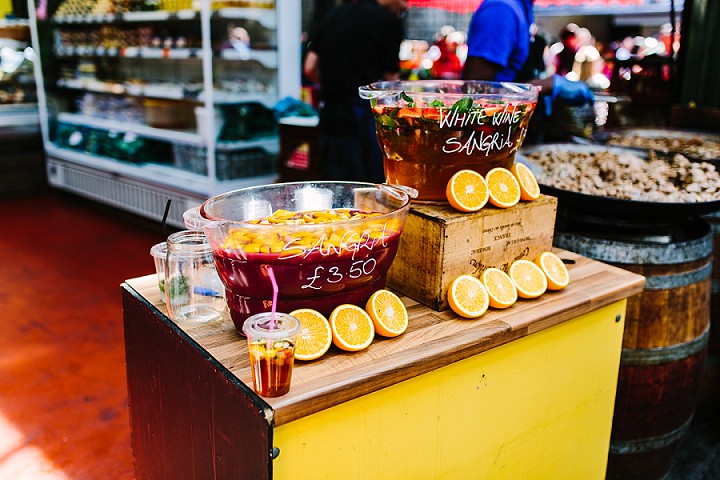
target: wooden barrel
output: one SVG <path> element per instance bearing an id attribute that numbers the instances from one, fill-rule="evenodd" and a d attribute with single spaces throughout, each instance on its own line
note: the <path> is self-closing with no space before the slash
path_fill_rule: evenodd
<path id="1" fill-rule="evenodd" d="M 646 276 L 644 291 L 628 300 L 608 463 L 607 479 L 662 479 L 670 469 L 673 457 L 694 415 L 705 369 L 709 336 L 712 256 L 712 237 L 709 225 L 702 220 L 692 220 L 679 225 L 642 232 L 614 231 L 580 233 L 556 231 L 554 245 Z"/>
<path id="2" fill-rule="evenodd" d="M 711 290 L 711 319 L 710 338 L 708 352 L 708 359 L 706 373 L 700 400 L 703 403 L 711 404 L 720 400 L 720 212 L 716 212 L 702 217 L 709 223 L 713 237 L 713 260 Z"/>

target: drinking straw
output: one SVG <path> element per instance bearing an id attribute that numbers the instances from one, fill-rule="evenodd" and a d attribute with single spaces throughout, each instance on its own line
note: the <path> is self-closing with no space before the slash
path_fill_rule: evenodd
<path id="1" fill-rule="evenodd" d="M 168 236 L 167 228 L 167 224 L 166 224 L 172 199 L 168 199 L 165 207 L 161 222 L 162 229 L 166 237 Z"/>
<path id="2" fill-rule="evenodd" d="M 278 294 L 278 287 L 273 271 L 272 267 L 268 265 L 267 268 L 270 279 L 272 284 L 273 290 L 273 296 L 271 308 L 271 330 L 275 325 L 275 316 Z"/>

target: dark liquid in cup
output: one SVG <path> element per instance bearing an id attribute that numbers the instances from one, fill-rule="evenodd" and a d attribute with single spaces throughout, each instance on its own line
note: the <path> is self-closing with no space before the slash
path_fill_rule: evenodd
<path id="1" fill-rule="evenodd" d="M 259 395 L 267 397 L 275 397 L 283 395 L 289 391 L 291 382 L 292 371 L 294 360 L 294 345 L 286 341 L 276 342 L 268 342 L 264 340 L 253 342 L 248 346 L 254 389 Z"/>
<path id="2" fill-rule="evenodd" d="M 484 175 L 494 167 L 510 168 L 514 161 L 514 156 L 524 140 L 529 122 L 535 107 L 533 103 L 519 102 L 514 104 L 473 105 L 460 113 L 449 108 L 415 108 L 380 106 L 373 107 L 376 121 L 376 131 L 384 156 L 384 166 L 387 183 L 415 187 L 419 193 L 418 200 L 446 202 L 445 188 L 452 175 L 462 169 L 472 169 Z"/>

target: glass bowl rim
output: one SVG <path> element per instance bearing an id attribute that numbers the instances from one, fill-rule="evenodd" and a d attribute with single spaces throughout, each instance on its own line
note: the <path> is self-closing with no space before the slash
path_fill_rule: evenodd
<path id="1" fill-rule="evenodd" d="M 395 185 L 364 182 L 340 181 L 324 180 L 320 181 L 305 181 L 277 183 L 247 187 L 222 193 L 208 199 L 200 205 L 198 214 L 203 221 L 212 224 L 230 224 L 244 228 L 270 230 L 274 229 L 311 230 L 330 226 L 351 225 L 391 218 L 408 209 L 413 196 L 413 188 Z M 215 217 L 206 212 L 205 207 L 211 203 L 242 193 L 264 189 L 281 189 L 294 186 L 313 187 L 321 187 L 325 185 L 340 185 L 354 188 L 371 188 L 385 192 L 389 195 L 394 197 L 401 203 L 398 207 L 375 216 L 326 223 L 308 224 L 261 224 L 251 223 L 247 220 L 237 220 Z M 335 207 L 339 208 L 350 208 L 348 207 Z"/>
<path id="2" fill-rule="evenodd" d="M 526 83 L 504 82 L 478 80 L 454 80 L 432 79 L 430 80 L 409 80 L 381 81 L 358 87 L 360 97 L 367 100 L 378 99 L 384 99 L 402 95 L 404 93 L 410 97 L 422 95 L 456 98 L 470 97 L 476 99 L 501 97 L 526 101 L 536 101 L 542 87 Z M 412 89 L 437 88 L 443 85 L 451 85 L 457 88 L 467 85 L 480 85 L 499 90 L 495 92 L 472 93 L 458 92 L 427 91 L 423 90 L 419 91 Z"/>

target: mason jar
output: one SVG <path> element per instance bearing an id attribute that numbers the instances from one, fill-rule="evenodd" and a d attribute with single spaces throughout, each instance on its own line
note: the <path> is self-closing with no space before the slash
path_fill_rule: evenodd
<path id="1" fill-rule="evenodd" d="M 165 267 L 165 280 L 164 287 L 167 310 L 170 318 L 179 323 L 207 323 L 220 319 L 226 308 L 224 289 L 216 271 L 211 246 L 202 230 L 185 230 L 170 235 L 167 239 L 167 261 Z"/>

